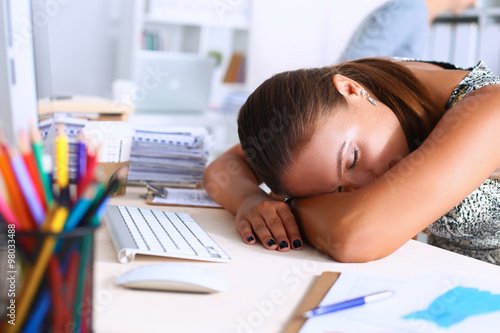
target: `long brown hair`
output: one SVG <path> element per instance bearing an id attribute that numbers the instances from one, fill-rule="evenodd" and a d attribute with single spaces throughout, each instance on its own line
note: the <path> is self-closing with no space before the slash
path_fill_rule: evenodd
<path id="1" fill-rule="evenodd" d="M 378 58 L 367 58 L 320 68 L 301 69 L 277 74 L 262 83 L 249 97 L 240 110 L 238 117 L 238 133 L 242 148 L 252 168 L 273 192 L 279 194 L 286 194 L 282 179 L 288 171 L 295 153 L 299 151 L 308 143 L 320 121 L 335 108 L 346 106 L 347 103 L 343 95 L 338 92 L 332 82 L 334 74 L 340 74 L 356 81 L 367 89 L 394 112 L 400 123 L 405 134 L 410 151 L 415 150 L 427 137 L 443 114 L 444 110 L 431 102 L 430 93 L 410 70 L 394 61 Z"/>

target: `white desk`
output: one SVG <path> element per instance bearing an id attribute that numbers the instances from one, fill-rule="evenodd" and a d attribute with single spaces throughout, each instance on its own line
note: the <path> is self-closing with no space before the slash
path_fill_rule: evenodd
<path id="1" fill-rule="evenodd" d="M 98 333 L 126 332 L 211 332 L 222 333 L 229 332 L 248 333 L 255 332 L 276 333 L 282 331 L 310 288 L 314 277 L 325 271 L 351 271 L 390 274 L 401 276 L 414 276 L 432 270 L 442 271 L 497 283 L 500 277 L 500 267 L 463 256 L 411 240 L 389 257 L 380 260 L 362 264 L 346 264 L 338 263 L 307 245 L 300 251 L 292 250 L 286 253 L 265 250 L 261 245 L 250 246 L 243 243 L 233 224 L 233 216 L 225 210 L 163 206 L 164 209 L 188 212 L 224 249 L 232 258 L 231 263 L 213 263 L 144 256 L 138 256 L 131 264 L 122 264 L 117 261 L 116 254 L 105 226 L 101 227 L 96 235 L 94 291 L 94 331 Z M 230 280 L 231 286 L 229 291 L 213 294 L 194 294 L 130 290 L 115 286 L 114 281 L 118 275 L 136 266 L 166 261 L 183 262 L 204 267 L 220 273 Z M 122 204 L 136 206 L 146 206 L 143 199 L 137 197 L 146 190 L 139 188 L 128 188 L 126 196 L 112 199 L 110 204 Z"/>

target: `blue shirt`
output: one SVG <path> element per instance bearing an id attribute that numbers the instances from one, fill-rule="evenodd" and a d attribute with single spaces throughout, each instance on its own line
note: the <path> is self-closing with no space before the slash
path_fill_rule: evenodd
<path id="1" fill-rule="evenodd" d="M 340 58 L 339 62 L 377 56 L 400 57 L 407 57 L 421 59 L 425 57 L 426 46 L 429 32 L 428 13 L 427 5 L 424 0 L 391 0 L 375 10 L 364 19 L 351 38 Z"/>

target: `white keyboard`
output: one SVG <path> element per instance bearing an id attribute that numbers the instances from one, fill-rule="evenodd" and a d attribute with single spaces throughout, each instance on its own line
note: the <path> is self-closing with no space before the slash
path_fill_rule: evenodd
<path id="1" fill-rule="evenodd" d="M 136 254 L 142 254 L 199 260 L 221 262 L 230 262 L 230 258 L 214 240 L 186 213 L 178 213 L 156 209 L 140 208 L 125 206 L 117 206 L 109 205 L 104 218 L 118 256 L 118 260 L 123 263 L 128 263 L 134 260 Z"/>

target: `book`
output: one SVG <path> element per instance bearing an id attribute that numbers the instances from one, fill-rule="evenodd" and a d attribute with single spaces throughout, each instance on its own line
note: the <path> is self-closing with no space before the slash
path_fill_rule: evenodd
<path id="1" fill-rule="evenodd" d="M 224 80 L 225 83 L 233 83 L 238 82 L 238 75 L 240 72 L 243 73 L 245 72 L 242 70 L 243 59 L 243 55 L 240 53 L 234 53 L 232 56 L 225 75 Z"/>

